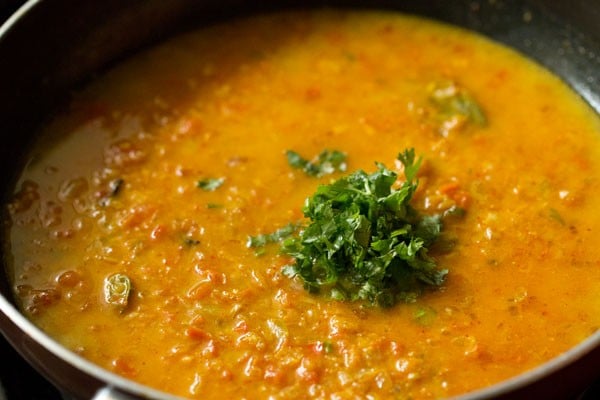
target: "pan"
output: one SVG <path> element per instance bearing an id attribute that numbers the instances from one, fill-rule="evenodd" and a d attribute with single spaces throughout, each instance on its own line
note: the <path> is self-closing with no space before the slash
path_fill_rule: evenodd
<path id="1" fill-rule="evenodd" d="M 0 29 L 0 185 L 4 201 L 9 196 L 38 126 L 67 100 L 70 93 L 125 57 L 164 38 L 181 31 L 246 14 L 279 9 L 320 6 L 366 8 L 367 1 L 312 1 L 175 0 L 167 2 L 158 0 L 108 0 L 100 2 L 91 0 L 29 0 Z M 522 1 L 510 0 L 422 1 L 384 0 L 368 2 L 368 8 L 389 9 L 424 16 L 471 29 L 516 49 L 545 66 L 563 79 L 596 111 L 600 113 L 600 3 L 581 0 L 536 0 Z M 13 347 L 33 366 L 64 393 L 76 399 L 170 399 L 174 397 L 128 380 L 100 368 L 62 347 L 33 325 L 18 311 L 4 267 L 0 273 L 0 330 Z M 494 386 L 461 396 L 461 400 L 503 398 L 553 398 L 560 399 L 572 397 L 600 377 L 600 331 L 581 344 L 538 368 Z M 0 257 L 5 267 L 10 261 L 10 251 L 4 244 Z M 7 215 L 3 215 L 1 232 L 4 236 L 8 228 Z"/>

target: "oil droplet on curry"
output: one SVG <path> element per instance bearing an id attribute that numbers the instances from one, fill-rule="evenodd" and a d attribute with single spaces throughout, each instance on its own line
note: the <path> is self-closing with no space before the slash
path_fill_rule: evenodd
<path id="1" fill-rule="evenodd" d="M 597 115 L 556 77 L 514 52 L 468 32 L 421 19 L 388 13 L 326 11 L 264 15 L 190 32 L 130 59 L 77 93 L 67 109 L 46 126 L 8 206 L 12 221 L 10 244 L 14 260 L 12 282 L 24 314 L 62 344 L 108 370 L 159 389 L 188 398 L 343 398 L 440 398 L 483 388 L 535 367 L 582 341 L 600 327 L 600 208 L 600 122 Z M 359 170 L 374 174 L 379 162 L 398 175 L 396 189 L 404 182 L 403 165 L 396 157 L 407 148 L 422 158 L 410 207 L 424 215 L 444 215 L 441 239 L 426 254 L 446 273 L 442 283 L 398 296 L 393 307 L 306 291 L 300 276 L 283 273 L 295 260 L 281 251 L 279 231 L 298 235 L 308 223 L 303 214 L 304 201 L 318 189 Z"/>

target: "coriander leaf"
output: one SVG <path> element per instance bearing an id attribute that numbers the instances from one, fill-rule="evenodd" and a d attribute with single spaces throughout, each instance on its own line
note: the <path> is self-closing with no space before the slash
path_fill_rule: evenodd
<path id="1" fill-rule="evenodd" d="M 291 223 L 271 233 L 267 234 L 261 234 L 254 236 L 248 237 L 246 244 L 247 248 L 258 248 L 263 247 L 268 244 L 273 243 L 279 242 L 288 237 L 292 235 L 298 228 L 298 224 Z"/>
<path id="2" fill-rule="evenodd" d="M 288 150 L 286 153 L 287 161 L 288 159 L 288 164 L 293 167 L 299 169 L 304 169 L 305 167 L 309 162 L 301 157 L 298 153 L 291 150 Z"/>
<path id="3" fill-rule="evenodd" d="M 406 179 L 406 181 L 411 182 L 416 179 L 416 175 L 420 167 L 422 160 L 420 157 L 415 163 L 415 156 L 414 149 L 412 148 L 406 150 L 398 155 L 397 157 L 402 163 L 404 167 L 404 172 Z"/>
<path id="4" fill-rule="evenodd" d="M 347 166 L 346 161 L 347 157 L 345 153 L 335 150 L 331 151 L 327 150 L 322 151 L 313 161 L 306 160 L 296 152 L 289 150 L 286 153 L 287 160 L 289 165 L 294 168 L 303 170 L 308 176 L 319 177 L 333 173 L 337 171 L 342 172 L 346 171 Z"/>
<path id="5" fill-rule="evenodd" d="M 363 171 L 357 171 L 330 184 L 319 186 L 313 196 L 307 199 L 303 211 L 310 222 L 298 235 L 288 237 L 282 241 L 282 251 L 294 259 L 293 264 L 284 267 L 284 275 L 291 277 L 297 277 L 303 281 L 305 288 L 311 292 L 321 292 L 336 300 L 362 300 L 383 306 L 392 306 L 398 301 L 411 301 L 428 286 L 441 286 L 448 271 L 437 268 L 435 260 L 428 255 L 428 247 L 436 241 L 440 234 L 442 226 L 441 217 L 421 215 L 410 205 L 410 201 L 417 188 L 418 183 L 416 176 L 421 160 L 416 158 L 412 148 L 399 154 L 398 159 L 403 163 L 405 180 L 397 190 L 392 188 L 397 179 L 396 173 L 377 162 L 377 170 L 369 175 Z"/>
<path id="6" fill-rule="evenodd" d="M 206 191 L 214 191 L 218 188 L 224 183 L 225 179 L 225 178 L 220 177 L 222 178 L 209 178 L 201 180 L 197 182 L 197 187 Z"/>
<path id="7" fill-rule="evenodd" d="M 428 215 L 422 217 L 415 227 L 415 235 L 423 239 L 426 246 L 430 245 L 436 241 L 440 235 L 441 231 L 441 215 Z"/>

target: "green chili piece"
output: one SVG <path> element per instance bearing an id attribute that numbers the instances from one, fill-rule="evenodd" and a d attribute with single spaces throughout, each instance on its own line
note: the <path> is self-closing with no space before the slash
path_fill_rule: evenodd
<path id="1" fill-rule="evenodd" d="M 104 285 L 104 292 L 105 300 L 107 303 L 116 307 L 121 311 L 127 307 L 132 287 L 130 279 L 126 275 L 119 273 L 115 273 L 105 278 Z"/>

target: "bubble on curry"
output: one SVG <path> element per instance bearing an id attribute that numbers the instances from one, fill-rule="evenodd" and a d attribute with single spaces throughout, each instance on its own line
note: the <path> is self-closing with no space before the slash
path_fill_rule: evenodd
<path id="1" fill-rule="evenodd" d="M 491 385 L 535 367 L 582 341 L 600 327 L 600 251 L 595 242 L 600 228 L 600 121 L 584 102 L 555 77 L 517 53 L 467 31 L 392 13 L 320 11 L 262 16 L 211 27 L 183 35 L 128 60 L 75 95 L 69 107 L 46 126 L 9 204 L 13 286 L 23 311 L 32 321 L 62 344 L 110 371 L 173 394 L 194 398 L 304 398 L 438 398 L 460 394 Z M 305 291 L 301 280 L 283 275 L 282 269 L 293 261 L 272 242 L 257 250 L 246 245 L 249 237 L 272 235 L 290 224 L 303 223 L 302 205 L 320 184 L 328 184 L 360 169 L 372 174 L 379 161 L 403 178 L 397 154 L 410 147 L 423 159 L 411 205 L 427 216 L 458 208 L 465 213 L 444 224 L 445 245 L 428 253 L 447 274 L 443 283 L 386 309 L 361 301 L 340 301 Z M 314 164 L 323 150 L 345 153 L 345 172 L 331 167 L 326 174 L 308 174 L 288 162 L 295 154 Z"/>

